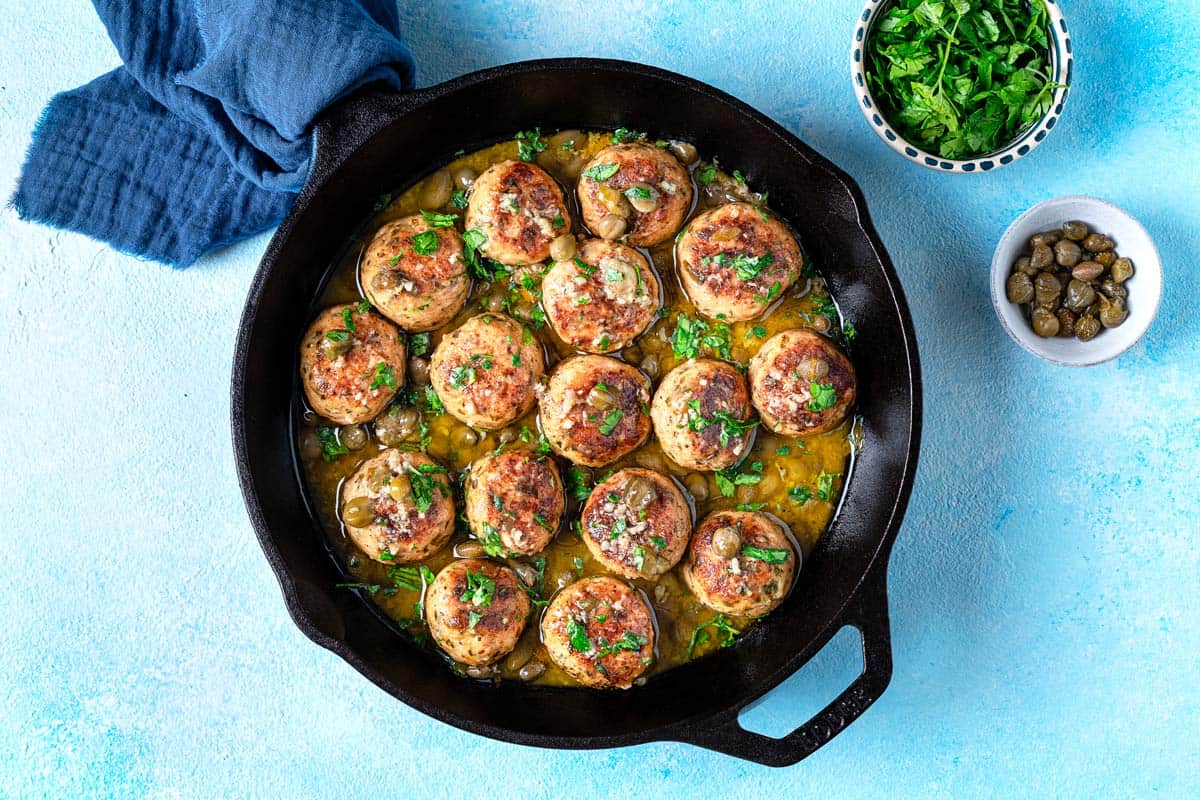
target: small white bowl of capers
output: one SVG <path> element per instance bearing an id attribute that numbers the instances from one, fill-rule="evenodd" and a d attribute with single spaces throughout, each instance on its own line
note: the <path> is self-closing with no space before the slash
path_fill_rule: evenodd
<path id="1" fill-rule="evenodd" d="M 996 248 L 991 267 L 991 291 L 994 308 L 1006 332 L 1026 351 L 1061 366 L 1089 366 L 1115 359 L 1142 338 L 1158 312 L 1162 290 L 1162 272 L 1159 254 L 1149 234 L 1137 220 L 1111 202 L 1088 196 L 1067 196 L 1044 201 L 1021 215 L 1005 232 Z"/>

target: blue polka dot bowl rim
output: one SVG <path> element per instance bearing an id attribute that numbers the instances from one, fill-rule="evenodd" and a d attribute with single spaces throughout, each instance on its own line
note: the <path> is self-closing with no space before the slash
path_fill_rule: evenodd
<path id="1" fill-rule="evenodd" d="M 872 97 L 865 72 L 865 47 L 872 27 L 881 12 L 891 5 L 892 0 L 868 0 L 857 21 L 851 46 L 851 76 L 857 104 L 874 131 L 893 150 L 913 162 L 932 170 L 954 174 L 985 173 L 1006 166 L 1027 155 L 1046 139 L 1061 118 L 1073 76 L 1074 64 L 1071 39 L 1057 0 L 1044 0 L 1049 18 L 1051 79 L 1059 85 L 1045 114 L 1034 124 L 1028 127 L 1013 140 L 997 150 L 968 159 L 958 160 L 947 159 L 926 151 L 905 139 L 888 121 Z"/>

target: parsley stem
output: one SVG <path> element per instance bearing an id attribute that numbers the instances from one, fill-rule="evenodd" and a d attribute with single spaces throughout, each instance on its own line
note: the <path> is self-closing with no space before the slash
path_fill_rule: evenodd
<path id="1" fill-rule="evenodd" d="M 949 54 L 952 46 L 957 43 L 955 35 L 958 26 L 961 20 L 961 16 L 956 16 L 955 21 L 948 35 L 948 38 L 943 53 L 942 60 L 936 82 L 937 90 L 939 94 L 943 94 L 943 76 L 948 63 Z"/>

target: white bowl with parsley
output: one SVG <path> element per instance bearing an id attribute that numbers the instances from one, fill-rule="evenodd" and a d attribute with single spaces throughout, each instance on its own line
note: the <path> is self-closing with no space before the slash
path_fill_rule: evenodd
<path id="1" fill-rule="evenodd" d="M 1061 118 L 1073 73 L 1072 45 L 1057 0 L 868 0 L 857 23 L 851 49 L 852 78 L 858 104 L 872 128 L 891 148 L 913 162 L 934 170 L 959 174 L 991 171 L 1025 156 L 1044 140 Z"/>

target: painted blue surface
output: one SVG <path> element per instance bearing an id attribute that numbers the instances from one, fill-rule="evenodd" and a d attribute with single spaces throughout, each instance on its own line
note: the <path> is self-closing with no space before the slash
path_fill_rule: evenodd
<path id="1" fill-rule="evenodd" d="M 829 746 L 798 767 L 773 771 L 671 743 L 595 753 L 546 752 L 485 741 L 437 724 L 392 700 L 293 628 L 244 515 L 233 472 L 227 420 L 229 363 L 242 299 L 267 238 L 252 239 L 180 273 L 133 261 L 80 237 L 20 224 L 10 209 L 0 214 L 1 450 L 9 461 L 0 497 L 4 626 L 0 626 L 0 797 L 296 798 L 633 796 L 992 797 L 1194 797 L 1200 794 L 1200 412 L 1199 215 L 1200 27 L 1197 2 L 1077 0 L 1064 5 L 1079 61 L 1076 82 L 1062 123 L 1032 156 L 992 174 L 953 178 L 910 165 L 878 140 L 854 105 L 846 61 L 858 3 L 545 3 L 518 7 L 434 0 L 403 16 L 424 85 L 481 66 L 534 56 L 601 55 L 644 61 L 691 74 L 745 98 L 827 154 L 859 180 L 908 292 L 923 352 L 927 409 L 922 467 L 890 571 L 896 673 L 884 698 Z M 986 272 L 993 246 L 1010 220 L 1038 200 L 1066 193 L 1097 193 L 1134 212 L 1158 240 L 1168 281 L 1160 318 L 1145 340 L 1117 362 L 1079 372 L 1055 368 L 1027 356 L 1005 337 L 990 308 Z M 49 95 L 116 65 L 115 56 L 87 3 L 8 0 L 0 21 L 0 185 L 11 187 L 36 116 Z M 756 712 L 756 725 L 785 725 L 789 712 L 828 699 L 853 672 L 854 646 L 838 646 Z"/>

